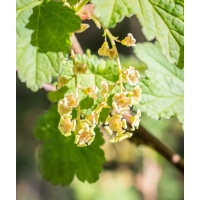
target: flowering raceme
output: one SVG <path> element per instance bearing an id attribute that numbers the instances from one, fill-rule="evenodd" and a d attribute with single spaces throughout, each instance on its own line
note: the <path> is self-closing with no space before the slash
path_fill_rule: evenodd
<path id="1" fill-rule="evenodd" d="M 78 147 L 84 147 L 90 145 L 93 141 L 95 137 L 95 133 L 93 129 L 94 129 L 94 124 L 91 124 L 89 120 L 85 119 L 87 120 L 80 120 L 80 123 L 78 129 L 78 134 L 76 134 L 75 141 L 74 143 L 77 144 Z"/>
<path id="2" fill-rule="evenodd" d="M 73 108 L 77 107 L 79 101 L 78 100 L 74 95 L 73 93 L 69 93 L 71 94 L 66 94 L 63 99 L 61 99 L 58 103 L 58 111 L 61 116 L 64 114 L 70 114 Z"/>
<path id="3" fill-rule="evenodd" d="M 138 105 L 141 100 L 141 95 L 142 91 L 138 84 L 140 77 L 139 72 L 132 66 L 125 70 L 122 70 L 116 46 L 115 41 L 120 42 L 117 37 L 112 36 L 108 29 L 104 29 L 105 41 L 99 49 L 98 54 L 102 56 L 106 56 L 112 59 L 116 59 L 116 64 L 118 68 L 118 79 L 115 83 L 109 84 L 104 78 L 100 83 L 100 90 L 95 84 L 89 87 L 83 88 L 81 81 L 84 75 L 91 74 L 91 70 L 87 74 L 88 66 L 82 62 L 85 58 L 82 60 L 80 56 L 77 62 L 73 49 L 71 52 L 71 56 L 73 65 L 71 78 L 67 79 L 63 77 L 58 77 L 58 89 L 68 84 L 68 82 L 74 79 L 75 87 L 74 93 L 65 94 L 63 99 L 59 100 L 58 105 L 58 111 L 61 117 L 57 128 L 60 130 L 61 134 L 67 137 L 74 133 L 75 137 L 74 143 L 79 147 L 85 147 L 90 145 L 95 140 L 95 128 L 102 122 L 105 130 L 111 137 L 110 142 L 119 142 L 125 139 L 129 138 L 133 135 L 133 131 L 139 127 L 141 112 L 139 109 L 132 116 L 131 111 L 135 105 Z M 135 46 L 136 41 L 130 33 L 120 43 L 127 46 Z M 85 96 L 87 96 L 94 99 L 92 106 L 87 111 L 85 104 L 87 104 Z M 97 19 L 89 13 L 84 11 L 82 16 L 91 17 Z M 131 125 L 127 127 L 127 117 L 130 119 Z M 110 40 L 111 47 L 110 49 L 107 41 L 108 37 Z M 83 92 L 82 96 L 80 96 L 79 92 Z M 109 114 L 104 115 L 109 111 Z M 126 87 L 128 83 L 130 86 Z M 72 118 L 72 111 L 74 111 Z M 78 103 L 80 98 L 80 104 Z"/>

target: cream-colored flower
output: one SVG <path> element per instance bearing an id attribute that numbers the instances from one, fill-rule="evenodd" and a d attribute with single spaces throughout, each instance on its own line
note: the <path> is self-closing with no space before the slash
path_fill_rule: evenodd
<path id="1" fill-rule="evenodd" d="M 103 97 L 106 98 L 108 97 L 109 90 L 109 86 L 107 82 L 104 80 L 102 81 L 101 82 L 101 88 L 100 92 Z"/>
<path id="2" fill-rule="evenodd" d="M 130 108 L 132 105 L 132 98 L 127 96 L 128 93 L 126 92 L 122 92 L 124 93 L 117 93 L 113 96 L 113 100 L 112 105 L 114 109 L 115 110 L 120 113 L 122 114 L 124 112 L 130 110 Z"/>
<path id="3" fill-rule="evenodd" d="M 85 118 L 89 121 L 91 121 L 89 122 L 93 125 L 91 126 L 94 127 L 98 124 L 99 117 L 99 113 L 98 113 L 94 111 L 93 112 Z"/>
<path id="4" fill-rule="evenodd" d="M 132 86 L 136 85 L 138 82 L 140 78 L 140 75 L 138 71 L 137 70 L 136 71 L 134 67 L 130 66 L 128 69 L 123 72 L 122 73 L 122 78 L 124 83 L 127 83 L 131 85 Z"/>
<path id="5" fill-rule="evenodd" d="M 110 142 L 115 143 L 115 142 L 119 142 L 125 139 L 130 138 L 133 134 L 134 133 L 126 132 L 121 134 L 116 134 L 116 136 L 114 138 L 110 139 Z"/>
<path id="6" fill-rule="evenodd" d="M 75 75 L 80 74 L 85 74 L 88 68 L 86 64 L 78 62 L 77 61 L 73 67 L 73 72 Z"/>
<path id="7" fill-rule="evenodd" d="M 81 120 L 80 123 L 80 130 L 79 128 L 78 133 L 75 138 L 75 142 L 73 143 L 77 144 L 78 147 L 84 147 L 90 145 L 93 141 L 95 137 L 94 127 L 92 125 L 89 120 L 85 119 L 86 120 Z"/>
<path id="8" fill-rule="evenodd" d="M 63 99 L 59 101 L 58 104 L 58 109 L 57 107 L 58 112 L 60 115 L 61 116 L 65 114 L 71 114 L 72 109 L 68 107 L 64 106 L 63 101 Z"/>
<path id="9" fill-rule="evenodd" d="M 75 129 L 76 122 L 75 120 L 71 120 L 72 116 L 71 115 L 67 115 L 66 114 L 62 115 L 60 120 L 59 123 L 58 127 L 59 131 L 63 134 L 62 135 L 66 136 L 66 137 L 71 135 L 71 131 L 74 131 Z"/>
<path id="10" fill-rule="evenodd" d="M 127 127 L 126 120 L 121 118 L 123 117 L 122 116 L 115 113 L 113 113 L 113 116 L 111 116 L 109 115 L 105 121 L 104 126 L 105 124 L 104 128 L 111 136 L 113 133 L 114 132 L 118 133 L 116 134 L 121 134 L 125 132 L 124 128 L 125 130 Z"/>
<path id="11" fill-rule="evenodd" d="M 69 94 L 66 94 L 63 99 L 61 99 L 58 103 L 58 111 L 61 116 L 64 114 L 70 114 L 73 108 L 77 107 L 78 103 L 78 99 L 75 97 L 73 93 Z"/>
<path id="12" fill-rule="evenodd" d="M 141 110 L 139 108 L 137 111 L 137 115 L 136 113 L 135 115 L 130 117 L 132 129 L 131 130 L 135 131 L 133 130 L 138 129 L 140 121 L 141 114 Z"/>
<path id="13" fill-rule="evenodd" d="M 142 91 L 140 87 L 138 85 L 134 87 L 133 91 L 128 93 L 128 97 L 129 96 L 133 98 L 133 105 L 138 105 L 141 100 L 141 95 Z"/>
<path id="14" fill-rule="evenodd" d="M 122 116 L 115 113 L 114 112 L 113 116 L 108 116 L 104 124 L 104 128 L 109 135 L 114 135 L 116 136 L 111 139 L 110 138 L 110 142 L 119 142 L 127 138 L 130 138 L 132 135 L 132 133 L 126 131 L 127 127 L 127 125 L 126 120 L 122 118 Z"/>
<path id="15" fill-rule="evenodd" d="M 95 100 L 97 99 L 98 88 L 94 85 L 94 86 L 84 89 L 83 92 L 87 95 Z"/>
<path id="16" fill-rule="evenodd" d="M 66 94 L 64 98 L 64 105 L 68 107 L 74 108 L 77 107 L 78 103 L 78 99 L 75 97 L 73 93 L 69 93 L 71 94 Z"/>
<path id="17" fill-rule="evenodd" d="M 131 33 L 128 33 L 127 37 L 126 37 L 121 41 L 121 45 L 122 44 L 128 47 L 132 46 L 136 46 L 135 42 L 136 44 L 136 40 Z"/>

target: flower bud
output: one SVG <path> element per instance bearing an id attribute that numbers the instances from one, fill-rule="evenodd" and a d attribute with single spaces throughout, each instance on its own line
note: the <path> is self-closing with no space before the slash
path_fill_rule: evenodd
<path id="1" fill-rule="evenodd" d="M 137 46 L 135 44 L 136 40 L 131 33 L 128 33 L 127 37 L 124 37 L 126 38 L 122 40 L 121 43 L 122 44 L 128 47 L 133 46 Z"/>
<path id="2" fill-rule="evenodd" d="M 73 65 L 73 71 L 75 75 L 80 74 L 85 74 L 88 68 L 86 64 L 78 62 L 76 62 L 74 67 Z"/>

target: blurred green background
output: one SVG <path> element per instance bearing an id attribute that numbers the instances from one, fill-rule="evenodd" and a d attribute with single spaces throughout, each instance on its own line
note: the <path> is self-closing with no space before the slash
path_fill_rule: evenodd
<path id="1" fill-rule="evenodd" d="M 80 182 L 75 178 L 70 186 L 63 187 L 59 186 L 54 186 L 42 179 L 37 166 L 37 154 L 40 143 L 34 139 L 32 131 L 33 125 L 37 118 L 42 112 L 51 106 L 47 99 L 46 92 L 42 89 L 36 93 L 32 92 L 17 78 L 16 89 L 16 121 L 17 125 L 16 156 L 16 171 L 17 181 L 16 185 L 17 191 L 17 200 L 113 200 L 183 200 L 183 177 L 175 168 L 159 155 L 148 147 L 142 146 L 136 146 L 126 140 L 116 144 L 108 143 L 108 139 L 105 134 L 106 143 L 102 147 L 105 151 L 107 162 L 104 167 L 103 171 L 100 175 L 100 179 L 96 183 L 90 184 Z M 142 116 L 141 125 L 154 135 L 163 141 L 170 147 L 178 153 L 183 156 L 183 131 L 181 125 L 175 118 L 168 120 L 153 120 L 143 114 Z M 92 53 L 96 53 L 103 42 L 102 31 L 96 28 L 93 22 L 84 21 L 90 24 L 90 28 L 81 34 L 76 35 L 84 51 L 90 48 Z M 124 38 L 129 32 L 133 34 L 137 41 L 137 43 L 146 41 L 141 31 L 140 25 L 135 17 L 126 18 L 111 31 L 115 36 L 119 36 L 120 39 Z M 119 44 L 117 46 L 121 55 L 124 63 L 136 62 L 131 48 L 128 48 Z"/>

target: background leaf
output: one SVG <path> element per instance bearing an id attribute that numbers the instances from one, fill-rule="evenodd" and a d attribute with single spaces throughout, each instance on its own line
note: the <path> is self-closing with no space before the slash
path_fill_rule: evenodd
<path id="1" fill-rule="evenodd" d="M 129 17 L 134 14 L 133 13 L 134 0 L 111 0 L 107 1 L 97 0 L 93 0 L 91 1 L 94 5 L 95 3 L 95 8 L 94 12 L 95 16 L 97 16 L 102 24 L 107 28 L 111 28 L 115 27 L 117 23 L 121 22 L 124 17 Z"/>
<path id="2" fill-rule="evenodd" d="M 77 55 L 76 57 L 76 61 L 83 63 L 85 63 L 88 67 L 87 73 L 82 75 L 78 75 L 78 84 L 84 89 L 93 85 L 95 85 L 100 88 L 101 88 L 101 84 L 100 84 L 102 80 L 106 80 L 109 84 L 114 84 L 118 79 L 118 74 L 116 62 L 113 60 L 106 60 L 98 57 L 94 55 L 90 56 L 84 55 Z M 71 60 L 68 60 L 66 64 L 60 74 L 60 76 L 64 77 L 68 79 L 73 75 L 72 68 L 73 68 L 73 64 Z M 68 93 L 69 92 L 74 92 L 75 90 L 74 79 L 68 83 L 67 86 L 69 89 Z M 80 90 L 79 94 L 80 100 L 84 99 L 86 96 Z"/>
<path id="3" fill-rule="evenodd" d="M 142 26 L 143 32 L 147 39 L 147 40 L 151 40 L 155 38 L 157 39 L 162 49 L 162 52 L 166 57 L 169 62 L 176 65 L 177 67 L 182 68 L 184 67 L 184 30 L 183 13 L 184 9 L 183 6 L 183 2 L 182 3 L 172 0 L 167 0 L 169 1 L 163 0 L 134 0 L 133 6 L 134 12 L 138 18 Z"/>
<path id="4" fill-rule="evenodd" d="M 155 119 L 164 118 L 168 119 L 175 115 L 182 124 L 184 120 L 184 83 L 183 79 L 184 77 L 183 70 L 179 69 L 174 65 L 170 64 L 162 54 L 160 49 L 157 45 L 150 43 L 144 43 L 142 44 L 138 44 L 135 48 L 135 53 L 141 60 L 147 64 L 148 68 L 146 72 L 146 78 L 141 78 L 140 85 L 142 89 L 142 98 L 139 108 L 149 116 Z"/>
<path id="5" fill-rule="evenodd" d="M 68 8 L 63 6 L 63 3 L 59 2 L 50 1 L 46 1 L 26 0 L 22 1 L 18 0 L 17 3 L 17 68 L 19 77 L 22 82 L 26 82 L 27 87 L 34 91 L 36 91 L 41 87 L 43 83 L 50 83 L 52 80 L 52 76 L 57 76 L 60 71 L 62 67 L 62 62 L 65 58 L 70 46 L 70 32 L 72 32 L 79 29 L 80 25 L 80 18 L 75 15 L 74 11 Z"/>
<path id="6" fill-rule="evenodd" d="M 95 128 L 96 138 L 90 146 L 83 148 L 77 147 L 74 143 L 74 136 L 64 137 L 59 131 L 57 127 L 59 122 L 60 117 L 57 111 L 57 107 L 58 106 L 54 105 L 37 120 L 34 130 L 34 134 L 37 139 L 44 141 L 39 151 L 39 167 L 42 174 L 45 179 L 49 181 L 53 184 L 69 185 L 73 179 L 75 174 L 78 178 L 78 179 L 84 182 L 85 181 L 92 183 L 98 180 L 99 174 L 102 170 L 102 166 L 105 161 L 103 149 L 102 151 L 99 146 L 103 144 L 102 134 L 100 133 L 98 128 Z"/>

